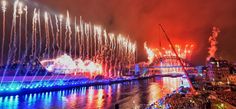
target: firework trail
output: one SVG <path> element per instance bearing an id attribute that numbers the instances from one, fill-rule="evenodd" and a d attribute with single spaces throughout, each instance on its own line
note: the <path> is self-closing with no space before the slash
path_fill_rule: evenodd
<path id="1" fill-rule="evenodd" d="M 70 20 L 70 16 L 68 10 L 67 13 L 66 25 L 68 33 L 69 41 L 69 53 L 71 56 L 72 47 L 71 38 L 72 32 L 71 28 L 70 24 L 71 26 Z"/>
<path id="2" fill-rule="evenodd" d="M 80 57 L 82 52 L 81 51 L 81 40 L 80 29 L 78 25 L 76 27 L 77 34 L 76 38 L 77 36 L 77 41 L 79 52 L 79 57 Z M 76 46 L 77 46 L 77 45 L 76 44 Z"/>
<path id="3" fill-rule="evenodd" d="M 1 56 L 1 65 L 5 64 L 4 63 L 4 60 L 3 62 L 4 58 L 4 53 L 5 39 L 5 22 L 6 24 L 5 19 L 6 15 L 5 17 L 6 9 L 6 1 L 2 1 L 2 6 L 3 18 L 2 23 L 3 21 L 2 30 L 2 38 L 3 36 L 2 43 Z"/>
<path id="4" fill-rule="evenodd" d="M 48 53 L 48 55 L 50 51 L 49 46 L 50 41 L 49 34 L 50 34 L 49 31 L 49 25 L 48 21 L 49 17 L 48 19 L 48 14 L 46 11 L 44 14 L 45 28 L 45 32 L 46 42 L 45 46 L 46 45 L 44 50 L 43 57 L 46 58 L 46 54 Z M 47 58 L 49 58 L 48 56 Z"/>
<path id="5" fill-rule="evenodd" d="M 41 24 L 40 14 L 40 10 L 38 10 L 38 19 L 37 17 L 38 21 L 38 25 L 39 35 L 39 49 L 38 53 L 39 57 L 41 56 L 42 48 L 42 37 Z"/>
<path id="6" fill-rule="evenodd" d="M 74 27 L 74 51 L 75 49 L 74 53 L 74 57 L 77 58 L 77 31 L 78 33 L 77 28 L 77 23 L 76 18 L 75 16 Z"/>
<path id="7" fill-rule="evenodd" d="M 94 57 L 95 59 L 94 60 L 96 61 L 97 47 L 97 41 L 96 36 L 97 38 L 97 33 L 96 29 L 97 25 L 96 27 L 95 25 L 93 30 L 94 30 L 93 34 L 94 32 L 93 38 L 94 36 L 94 51 L 95 49 L 94 53 Z"/>
<path id="8" fill-rule="evenodd" d="M 28 27 L 27 29 L 28 22 L 27 24 L 28 20 L 27 18 L 28 14 L 28 7 L 26 6 L 24 7 L 25 15 L 25 49 L 26 47 L 25 52 L 25 56 L 27 56 L 28 48 L 28 39 L 27 34 L 28 30 L 27 32 Z"/>
<path id="9" fill-rule="evenodd" d="M 16 2 L 15 0 L 14 6 L 13 17 L 13 21 L 12 30 L 11 30 L 13 33 L 14 40 L 13 43 L 13 49 L 14 47 L 13 52 L 13 61 L 17 61 L 14 59 L 16 59 L 16 55 L 17 47 L 16 43 L 17 43 L 16 29 L 16 20 L 17 14 L 16 16 L 17 12 L 17 7 L 19 6 L 18 3 L 19 5 L 19 0 L 17 0 Z"/>
<path id="10" fill-rule="evenodd" d="M 70 33 L 70 25 L 69 27 L 70 23 L 69 12 L 67 11 L 66 24 L 66 30 L 65 35 L 64 48 L 64 52 L 66 52 L 67 48 L 67 44 L 68 32 L 70 35 L 69 31 Z M 69 37 L 69 43 L 70 41 L 71 40 Z M 69 45 L 70 45 L 71 44 L 69 44 Z M 70 49 L 70 48 L 69 47 L 69 49 Z"/>
<path id="11" fill-rule="evenodd" d="M 89 23 L 89 31 L 90 35 L 89 33 L 90 39 L 90 45 L 89 43 L 90 47 L 90 51 L 91 49 L 90 54 L 90 58 L 93 58 L 93 52 L 94 48 L 92 47 L 95 45 L 92 44 L 94 39 L 93 39 L 92 35 L 93 37 L 92 33 L 93 33 L 92 29 L 92 25 L 93 24 Z"/>
<path id="12" fill-rule="evenodd" d="M 60 50 L 63 50 L 63 46 L 62 35 L 62 24 L 63 16 L 61 15 L 60 14 L 59 19 L 60 24 L 58 25 L 60 25 L 59 32 L 59 36 L 60 42 L 59 40 L 60 44 Z"/>
<path id="13" fill-rule="evenodd" d="M 49 18 L 51 30 L 52 38 L 53 38 L 52 41 L 52 51 L 53 49 L 52 54 L 53 56 L 51 57 L 55 58 L 55 52 L 56 54 L 55 49 L 55 44 L 56 46 L 55 41 L 54 37 L 55 38 L 54 30 L 53 21 L 52 23 L 51 15 L 49 15 Z"/>
<path id="14" fill-rule="evenodd" d="M 82 46 L 81 42 L 82 38 L 81 40 L 80 30 L 80 26 L 76 26 L 77 32 L 77 40 L 78 48 L 76 49 L 80 49 L 77 51 L 79 51 L 79 55 L 77 54 L 81 59 L 81 57 L 82 56 L 81 53 L 82 53 L 81 50 L 81 46 Z"/>
<path id="15" fill-rule="evenodd" d="M 81 34 L 80 32 L 81 36 L 80 35 L 81 39 L 81 45 L 82 43 L 81 48 L 82 52 L 81 50 L 82 55 L 81 55 L 84 59 L 85 55 L 85 48 L 84 50 L 85 46 L 84 35 L 84 23 L 82 19 L 82 17 L 80 17 L 80 30 Z"/>
<path id="16" fill-rule="evenodd" d="M 22 28 L 21 30 L 22 24 L 22 19 L 23 9 L 23 5 L 20 1 L 19 3 L 19 7 L 18 11 L 19 17 L 19 51 L 18 58 L 20 61 L 21 57 L 21 34 Z"/>
<path id="17" fill-rule="evenodd" d="M 86 58 L 89 58 L 89 24 L 87 23 L 85 23 L 85 27 L 84 29 L 85 31 L 86 41 L 85 45 L 86 43 Z"/>
<path id="18" fill-rule="evenodd" d="M 37 52 L 35 52 L 36 48 L 35 50 L 36 42 L 36 36 L 37 32 L 36 31 L 37 19 L 38 17 L 36 16 L 38 16 L 36 8 L 35 7 L 32 21 L 32 41 L 31 54 L 35 59 L 36 55 L 35 53 Z"/>
<path id="19" fill-rule="evenodd" d="M 60 50 L 59 47 L 60 49 L 59 43 L 60 45 L 59 38 L 59 33 L 60 35 L 59 31 L 60 33 L 58 22 L 58 16 L 57 15 L 53 16 L 55 17 L 56 23 L 56 47 L 58 51 L 57 54 L 58 57 L 59 51 Z"/>

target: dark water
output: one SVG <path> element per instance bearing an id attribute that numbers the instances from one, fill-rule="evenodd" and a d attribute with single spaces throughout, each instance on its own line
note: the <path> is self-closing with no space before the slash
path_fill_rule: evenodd
<path id="1" fill-rule="evenodd" d="M 5 97 L 0 97 L 0 109 L 51 109 L 87 109 L 108 108 L 114 108 L 115 104 L 119 104 L 119 108 L 125 109 L 140 108 L 152 103 L 164 95 L 172 91 L 181 85 L 188 85 L 185 79 L 181 78 L 175 78 L 165 77 L 163 78 L 159 77 L 143 80 L 128 82 L 117 84 L 100 86 L 96 86 L 77 88 L 68 90 L 64 90 L 52 92 L 48 92 L 33 94 Z"/>

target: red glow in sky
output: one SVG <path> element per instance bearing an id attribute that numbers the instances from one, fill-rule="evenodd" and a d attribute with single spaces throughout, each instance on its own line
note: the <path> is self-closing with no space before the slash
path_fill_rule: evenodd
<path id="1" fill-rule="evenodd" d="M 66 13 L 67 8 L 70 11 L 71 15 L 78 16 L 82 16 L 88 21 L 90 21 L 96 24 L 101 24 L 107 29 L 112 32 L 122 33 L 128 35 L 133 39 L 137 40 L 139 45 L 139 60 L 145 59 L 146 55 L 143 46 L 144 41 L 147 41 L 151 47 L 155 47 L 159 46 L 157 42 L 160 40 L 159 36 L 161 32 L 157 24 L 163 24 L 170 37 L 174 43 L 194 43 L 196 49 L 192 59 L 197 64 L 204 63 L 208 53 L 208 47 L 210 46 L 208 42 L 208 38 L 211 34 L 212 26 L 218 26 L 221 30 L 220 36 L 218 40 L 219 44 L 217 55 L 223 58 L 228 59 L 232 61 L 236 61 L 236 48 L 232 45 L 235 43 L 236 39 L 234 38 L 236 34 L 235 30 L 236 26 L 236 22 L 235 21 L 236 17 L 235 13 L 236 9 L 234 5 L 236 1 L 234 0 L 229 0 L 225 1 L 219 0 L 211 0 L 207 1 L 203 0 L 185 0 L 177 1 L 155 0 L 86 0 L 42 0 L 38 1 L 34 0 L 50 9 L 57 12 Z M 167 43 L 162 36 L 163 43 Z"/>

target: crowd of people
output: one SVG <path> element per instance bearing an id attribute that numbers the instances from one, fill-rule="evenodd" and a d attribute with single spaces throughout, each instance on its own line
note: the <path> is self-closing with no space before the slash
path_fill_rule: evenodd
<path id="1" fill-rule="evenodd" d="M 227 102 L 232 105 L 236 106 L 236 92 L 230 91 L 217 91 L 216 93 L 218 97 L 219 98 Z"/>
<path id="2" fill-rule="evenodd" d="M 208 98 L 202 95 L 185 95 L 177 93 L 170 96 L 167 96 L 164 101 L 164 105 L 167 105 L 165 106 L 175 109 L 193 108 L 191 109 L 195 108 L 197 109 L 200 108 L 206 108 L 211 106 L 210 101 Z"/>
<path id="3" fill-rule="evenodd" d="M 168 94 L 164 97 L 153 104 L 148 108 L 152 109 L 155 108 L 159 108 L 176 109 L 190 109 L 188 108 L 194 109 L 205 108 L 209 108 L 211 107 L 211 103 L 209 99 L 208 100 L 208 95 L 204 94 L 192 94 L 185 91 L 188 89 L 181 89 L 181 91 L 176 91 L 171 94 Z"/>

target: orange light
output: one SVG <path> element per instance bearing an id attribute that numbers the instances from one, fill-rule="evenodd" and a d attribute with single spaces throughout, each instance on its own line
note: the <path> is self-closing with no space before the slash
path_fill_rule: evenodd
<path id="1" fill-rule="evenodd" d="M 149 64 L 151 64 L 153 61 L 155 57 L 155 53 L 149 48 L 147 46 L 146 41 L 144 44 L 144 47 L 147 53 L 148 57 Z"/>
<path id="2" fill-rule="evenodd" d="M 167 57 L 172 57 L 176 56 L 171 47 L 171 45 L 167 46 L 170 48 L 156 48 L 154 49 L 148 48 L 146 43 L 145 41 L 144 46 L 148 55 L 149 64 L 150 62 L 151 64 L 156 56 L 164 57 L 169 56 Z M 190 57 L 194 46 L 193 44 L 184 44 L 186 45 L 182 47 L 185 47 L 183 48 L 182 49 L 180 44 L 175 44 L 174 46 L 177 52 L 179 57 L 183 59 L 185 59 Z"/>

